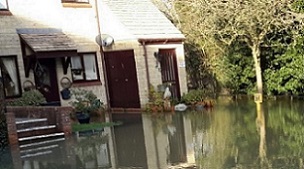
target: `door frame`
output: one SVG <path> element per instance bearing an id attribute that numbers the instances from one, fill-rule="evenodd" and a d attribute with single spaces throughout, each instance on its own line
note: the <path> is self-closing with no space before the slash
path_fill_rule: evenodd
<path id="1" fill-rule="evenodd" d="M 135 56 L 134 51 L 134 49 L 128 49 L 126 50 L 122 50 L 108 51 L 104 52 L 104 56 L 105 66 L 104 65 L 105 73 L 105 77 L 107 82 L 108 100 L 109 108 L 139 108 L 141 107 L 140 102 L 139 88 L 138 81 L 137 73 Z M 129 102 L 123 103 L 121 104 L 125 106 L 118 106 L 114 105 L 113 98 L 113 89 L 110 87 L 113 86 L 113 82 L 111 78 L 111 72 L 109 62 L 110 57 L 112 60 L 115 56 L 116 61 L 119 60 L 123 61 L 123 59 L 116 59 L 123 56 L 128 57 L 132 56 L 131 57 L 132 61 L 133 62 L 131 66 L 133 70 L 132 70 L 131 74 L 133 74 L 135 79 L 136 80 L 130 81 L 135 83 L 135 87 L 133 88 L 135 92 L 135 93 L 131 95 L 135 97 L 131 100 L 135 100 L 135 102 L 133 103 L 135 106 L 130 107 L 126 106 L 128 103 Z M 120 73 L 121 77 L 125 73 Z M 122 86 L 122 89 L 124 89 L 124 86 Z M 126 78 L 126 76 L 122 77 L 124 78 Z M 127 82 L 128 81 L 124 82 L 127 83 Z M 125 102 L 127 100 L 126 98 Z M 130 69 L 130 64 L 129 67 Z"/>
<path id="2" fill-rule="evenodd" d="M 176 50 L 175 48 L 171 48 L 165 49 L 160 48 L 158 52 L 158 53 L 161 58 L 160 62 L 161 66 L 161 73 L 162 83 L 170 83 L 170 87 L 172 95 L 172 99 L 173 98 L 180 100 L 181 98 L 180 86 L 178 68 L 177 61 Z M 166 57 L 171 57 L 169 58 L 164 58 Z"/>
<path id="3" fill-rule="evenodd" d="M 36 89 L 40 91 L 45 97 L 47 102 L 46 104 L 58 105 L 59 107 L 61 101 L 60 99 L 58 82 L 57 77 L 56 62 L 56 58 L 45 58 L 43 59 L 37 59 L 36 62 L 34 70 L 34 76 L 36 87 Z M 48 86 L 45 86 L 45 89 L 43 88 L 39 88 L 42 86 L 38 86 L 39 84 L 38 80 L 39 78 L 37 74 L 35 69 L 37 65 L 38 67 L 40 63 L 40 66 L 46 66 L 50 72 L 49 71 L 50 77 L 50 85 L 51 83 L 50 89 L 51 93 L 48 98 L 43 91 L 42 93 L 41 90 L 45 90 L 47 92 L 45 93 L 49 92 L 47 90 Z M 44 87 L 43 85 L 42 87 Z"/>

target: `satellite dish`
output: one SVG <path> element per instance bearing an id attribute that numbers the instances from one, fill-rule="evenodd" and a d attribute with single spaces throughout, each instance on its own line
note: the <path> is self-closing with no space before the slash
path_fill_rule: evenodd
<path id="1" fill-rule="evenodd" d="M 114 42 L 114 38 L 111 36 L 107 34 L 100 34 L 96 36 L 95 40 L 98 45 L 105 47 L 111 46 Z"/>

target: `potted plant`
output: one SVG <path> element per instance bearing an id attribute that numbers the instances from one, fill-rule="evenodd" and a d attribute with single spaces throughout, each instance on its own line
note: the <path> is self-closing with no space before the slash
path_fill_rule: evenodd
<path id="1" fill-rule="evenodd" d="M 152 112 L 154 113 L 159 112 L 163 112 L 164 106 L 164 100 L 161 92 L 156 91 L 153 85 L 150 85 L 149 96 L 149 101 L 146 106 L 146 111 L 148 112 Z"/>
<path id="2" fill-rule="evenodd" d="M 73 101 L 72 101 L 69 103 L 73 106 L 76 113 L 76 116 L 80 124 L 81 123 L 89 123 L 90 119 L 92 113 L 95 113 L 101 109 L 102 109 L 103 105 L 103 104 L 92 91 L 87 90 L 83 89 L 73 89 L 72 91 Z"/>

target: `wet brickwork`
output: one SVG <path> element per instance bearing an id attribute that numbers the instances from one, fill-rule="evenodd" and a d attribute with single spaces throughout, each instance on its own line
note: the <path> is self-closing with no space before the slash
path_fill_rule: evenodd
<path id="1" fill-rule="evenodd" d="M 5 111 L 5 108 L 4 93 L 2 81 L 0 81 L 0 150 L 4 148 L 8 143 L 7 134 L 7 130 L 5 114 L 4 115 Z"/>

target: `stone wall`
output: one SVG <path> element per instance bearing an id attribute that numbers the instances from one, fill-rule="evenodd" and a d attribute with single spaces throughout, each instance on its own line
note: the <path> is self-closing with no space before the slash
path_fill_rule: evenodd
<path id="1" fill-rule="evenodd" d="M 104 84 L 102 62 L 99 47 L 95 41 L 95 38 L 98 34 L 98 30 L 95 7 L 94 1 L 90 1 L 90 5 L 83 7 L 76 7 L 71 6 L 67 7 L 62 4 L 61 1 L 47 0 L 40 1 L 34 0 L 21 1 L 19 0 L 9 0 L 9 9 L 11 15 L 0 15 L 0 57 L 9 56 L 16 56 L 18 60 L 17 61 L 21 85 L 21 89 L 24 81 L 29 80 L 35 83 L 33 71 L 30 71 L 29 77 L 25 77 L 24 64 L 21 50 L 20 39 L 15 29 L 26 28 L 56 28 L 60 29 L 72 39 L 77 44 L 77 50 L 79 53 L 92 52 L 96 52 L 101 84 Z M 84 84 L 76 87 L 83 87 L 87 89 L 94 90 L 98 98 L 106 102 L 105 87 L 99 84 L 89 85 Z M 59 82 L 63 76 L 72 79 L 70 70 L 68 68 L 68 73 L 64 75 L 61 59 L 57 57 L 56 62 L 57 80 L 58 82 L 59 92 L 63 89 Z M 61 99 L 61 105 L 67 107 L 70 100 L 65 100 Z"/>

